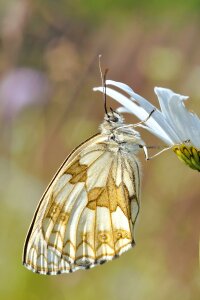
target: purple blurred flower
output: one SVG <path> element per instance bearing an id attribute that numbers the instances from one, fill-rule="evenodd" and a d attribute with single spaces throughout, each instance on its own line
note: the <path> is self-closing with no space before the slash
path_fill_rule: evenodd
<path id="1" fill-rule="evenodd" d="M 48 80 L 45 74 L 39 71 L 27 68 L 18 68 L 7 73 L 0 81 L 0 103 L 2 112 L 4 119 L 8 120 L 14 119 L 18 114 L 21 111 L 26 107 L 34 104 L 38 105 L 47 103 L 49 99 L 50 93 L 50 85 Z"/>

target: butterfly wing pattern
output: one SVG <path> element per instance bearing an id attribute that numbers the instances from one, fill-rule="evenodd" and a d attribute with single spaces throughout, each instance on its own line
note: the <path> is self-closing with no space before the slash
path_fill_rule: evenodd
<path id="1" fill-rule="evenodd" d="M 98 264 L 102 264 L 119 256 L 124 252 L 131 248 L 135 244 L 134 229 L 140 206 L 139 201 L 140 195 L 140 169 L 137 157 L 134 155 L 133 151 L 127 151 L 127 143 L 117 141 L 110 138 L 110 135 L 103 134 L 99 134 L 84 143 L 73 152 L 65 161 L 57 173 L 44 194 L 38 206 L 26 239 L 24 250 L 23 263 L 29 269 L 37 273 L 53 275 L 72 272 L 81 269 L 88 269 Z"/>

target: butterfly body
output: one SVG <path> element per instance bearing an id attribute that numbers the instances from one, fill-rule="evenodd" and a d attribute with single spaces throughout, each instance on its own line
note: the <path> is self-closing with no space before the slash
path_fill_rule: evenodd
<path id="1" fill-rule="evenodd" d="M 143 143 L 138 133 L 132 128 L 126 125 L 119 114 L 113 112 L 106 116 L 101 127 L 101 133 L 88 140 L 72 152 L 57 172 L 41 199 L 35 214 L 25 242 L 23 262 L 27 268 L 37 273 L 55 275 L 61 273 L 67 273 L 82 269 L 87 269 L 103 263 L 121 255 L 135 244 L 134 237 L 134 228 L 140 206 L 140 164 L 135 154 Z"/>

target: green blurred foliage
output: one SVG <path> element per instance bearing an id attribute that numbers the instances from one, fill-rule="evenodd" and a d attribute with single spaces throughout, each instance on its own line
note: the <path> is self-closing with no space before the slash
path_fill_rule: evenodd
<path id="1" fill-rule="evenodd" d="M 46 0 L 42 1 L 38 0 L 35 2 L 39 5 L 41 4 L 46 6 L 48 10 L 53 10 L 59 14 L 62 13 L 66 17 L 86 17 L 89 22 L 91 18 L 91 20 L 97 22 L 103 17 L 103 18 L 108 16 L 112 18 L 112 14 L 117 14 L 123 18 L 122 13 L 128 15 L 137 12 L 141 13 L 145 15 L 149 15 L 150 18 L 156 18 L 166 13 L 178 12 L 181 14 L 198 12 L 196 11 L 200 8 L 200 4 L 199 0 L 184 1 L 180 0 L 175 1 L 169 0 L 162 0 L 164 1 L 154 0 L 150 1 L 146 0 L 136 1 L 138 0 L 126 0 L 122 1 L 118 0 L 104 0 L 100 1 L 88 0 L 83 1 L 77 0 L 71 1 L 71 2 L 64 0 L 59 1 L 59 4 L 54 1 Z"/>
<path id="2" fill-rule="evenodd" d="M 102 65 L 110 68 L 108 75 L 110 79 L 124 82 L 157 105 L 153 91 L 154 86 L 168 87 L 176 91 L 190 96 L 189 107 L 200 114 L 200 64 L 199 55 L 200 51 L 199 30 L 200 1 L 195 0 L 187 1 L 148 1 L 124 0 L 108 1 L 26 0 L 1 0 L 0 5 L 0 119 L 1 133 L 0 156 L 0 234 L 1 238 L 0 257 L 0 299 L 76 299 L 85 300 L 95 299 L 180 300 L 199 299 L 200 289 L 199 278 L 198 243 L 200 223 L 199 174 L 189 169 L 179 162 L 173 153 L 169 151 L 147 163 L 141 152 L 140 156 L 143 167 L 142 209 L 137 231 L 137 246 L 119 259 L 88 271 L 80 271 L 73 274 L 54 277 L 46 277 L 31 273 L 22 266 L 21 259 L 23 244 L 28 227 L 41 194 L 61 162 L 73 148 L 98 131 L 98 127 L 103 117 L 102 95 L 93 93 L 92 87 L 100 84 L 98 65 L 98 54 L 103 53 Z M 162 143 L 141 129 L 142 136 L 148 145 L 157 145 Z M 49 84 L 45 89 L 41 79 L 41 72 Z M 126 116 L 127 122 L 135 122 L 134 117 Z M 27 70 L 35 70 L 34 74 L 27 76 Z M 113 101 L 109 100 L 114 109 L 117 105 Z M 13 71 L 20 70 L 20 77 Z"/>

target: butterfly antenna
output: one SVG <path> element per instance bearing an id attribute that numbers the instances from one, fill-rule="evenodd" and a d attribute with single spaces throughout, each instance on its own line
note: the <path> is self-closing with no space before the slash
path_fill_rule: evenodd
<path id="1" fill-rule="evenodd" d="M 110 110 L 114 116 L 114 112 L 115 112 L 112 108 L 111 106 L 110 109 Z"/>
<path id="2" fill-rule="evenodd" d="M 106 68 L 103 76 L 101 65 L 101 56 L 103 55 L 99 55 L 99 67 L 101 78 L 103 89 L 104 105 L 104 109 L 107 116 L 108 116 L 107 105 L 106 89 L 106 77 L 108 72 L 108 68 L 107 70 Z"/>

